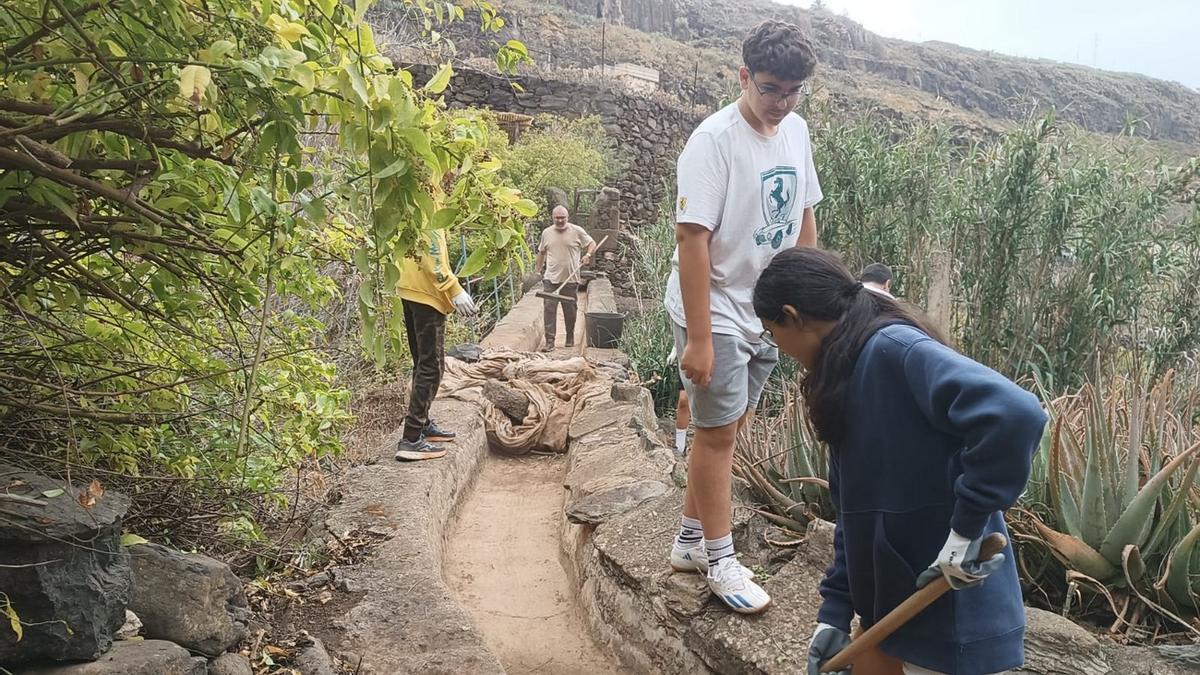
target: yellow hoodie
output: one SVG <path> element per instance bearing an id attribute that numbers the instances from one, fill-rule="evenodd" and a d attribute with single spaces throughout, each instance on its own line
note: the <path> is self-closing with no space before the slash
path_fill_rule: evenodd
<path id="1" fill-rule="evenodd" d="M 443 314 L 450 314 L 453 310 L 452 300 L 462 289 L 449 263 L 445 229 L 439 229 L 421 235 L 418 247 L 410 256 L 402 259 L 400 279 L 397 285 L 397 292 L 401 299 L 430 306 Z"/>

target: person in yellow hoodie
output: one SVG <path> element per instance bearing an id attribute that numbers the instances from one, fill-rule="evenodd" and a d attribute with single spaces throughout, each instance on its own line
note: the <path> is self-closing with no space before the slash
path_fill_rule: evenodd
<path id="1" fill-rule="evenodd" d="M 406 333 L 413 360 L 413 371 L 408 413 L 405 419 L 403 432 L 395 458 L 402 461 L 416 461 L 443 457 L 447 453 L 442 443 L 453 441 L 456 433 L 439 428 L 429 417 L 430 408 L 439 388 L 444 369 L 444 331 L 446 315 L 452 312 L 467 316 L 475 315 L 477 308 L 471 296 L 462 288 L 449 263 L 445 229 L 423 233 L 417 249 L 402 260 L 397 292 L 402 301 Z"/>

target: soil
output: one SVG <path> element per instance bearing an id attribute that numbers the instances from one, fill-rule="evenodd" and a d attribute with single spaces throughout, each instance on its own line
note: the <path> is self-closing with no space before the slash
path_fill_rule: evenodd
<path id="1" fill-rule="evenodd" d="M 474 492 L 467 499 L 451 532 L 445 558 L 445 578 L 455 598 L 473 616 L 490 650 L 498 656 L 509 674 L 608 674 L 621 672 L 591 638 L 577 604 L 571 582 L 560 561 L 559 533 L 564 497 L 565 456 L 506 458 L 491 456 L 485 461 Z"/>

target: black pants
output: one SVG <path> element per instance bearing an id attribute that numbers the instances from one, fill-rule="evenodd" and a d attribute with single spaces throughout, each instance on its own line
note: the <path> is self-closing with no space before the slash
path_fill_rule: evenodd
<path id="1" fill-rule="evenodd" d="M 543 279 L 543 287 L 544 291 L 569 298 L 569 300 L 561 300 L 550 298 L 543 298 L 544 304 L 544 330 L 545 342 L 547 346 L 553 346 L 555 341 L 558 305 L 562 305 L 566 342 L 569 346 L 574 340 L 577 309 L 577 295 L 578 285 L 574 283 L 567 283 L 558 291 L 560 285 Z"/>
<path id="2" fill-rule="evenodd" d="M 402 300 L 405 327 L 409 347 L 413 361 L 412 384 L 410 393 L 408 413 L 404 425 L 404 440 L 416 441 L 430 422 L 429 411 L 438 391 L 444 370 L 444 338 L 445 316 L 431 306 Z"/>

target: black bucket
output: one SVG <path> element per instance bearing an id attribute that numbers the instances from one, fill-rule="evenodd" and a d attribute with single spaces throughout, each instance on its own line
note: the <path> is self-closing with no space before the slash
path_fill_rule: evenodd
<path id="1" fill-rule="evenodd" d="M 607 349 L 616 348 L 623 331 L 623 325 L 625 318 L 624 314 L 605 312 L 588 312 L 585 317 L 588 347 Z"/>

